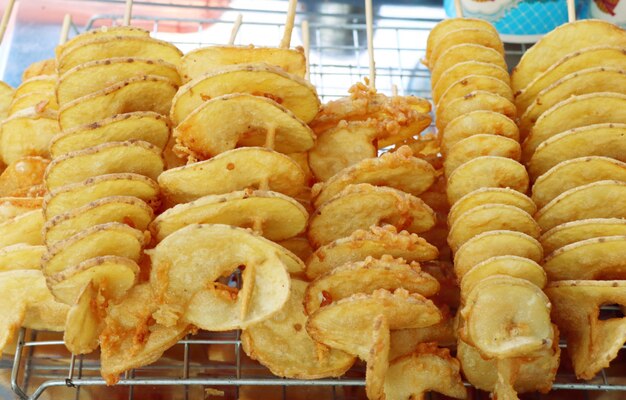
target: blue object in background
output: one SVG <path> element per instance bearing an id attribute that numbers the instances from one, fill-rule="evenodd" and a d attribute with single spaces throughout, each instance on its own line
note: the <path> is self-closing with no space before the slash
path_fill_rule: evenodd
<path id="1" fill-rule="evenodd" d="M 58 43 L 60 32 L 60 24 L 43 25 L 35 23 L 20 22 L 16 25 L 16 29 L 12 36 L 12 42 L 3 80 L 11 86 L 16 87 L 21 83 L 21 77 L 24 70 L 31 64 L 38 61 L 54 57 L 54 48 Z"/>

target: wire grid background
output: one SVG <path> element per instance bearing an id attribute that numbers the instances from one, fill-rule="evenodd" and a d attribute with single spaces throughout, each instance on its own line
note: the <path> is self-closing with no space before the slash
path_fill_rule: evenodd
<path id="1" fill-rule="evenodd" d="M 165 399 L 220 398 L 206 388 L 223 390 L 227 398 L 300 399 L 364 399 L 364 366 L 360 363 L 340 379 L 304 380 L 287 380 L 272 376 L 267 369 L 248 359 L 242 351 L 238 332 L 216 333 L 202 332 L 179 342 L 154 364 L 129 371 L 115 387 L 106 387 L 99 373 L 98 353 L 74 357 L 64 348 L 61 334 L 21 330 L 13 359 L 5 356 L 0 362 L 0 367 L 10 368 L 12 388 L 19 398 L 63 398 L 88 399 L 95 398 L 118 399 L 161 398 Z M 310 78 L 324 102 L 347 95 L 347 87 L 369 75 L 364 16 L 359 8 L 336 13 L 322 11 L 298 13 L 291 46 L 302 45 L 301 20 L 308 19 L 310 28 Z M 430 98 L 430 73 L 420 62 L 424 55 L 427 35 L 440 18 L 402 17 L 385 17 L 379 8 L 375 17 L 376 85 L 380 92 L 391 93 L 394 84 L 400 94 Z M 237 14 L 241 12 L 245 18 L 235 44 L 278 45 L 283 32 L 285 3 L 277 2 L 281 6 L 275 11 L 241 8 L 214 8 L 221 13 L 219 18 L 201 19 L 134 15 L 133 24 L 150 29 L 155 37 L 170 41 L 186 52 L 198 47 L 225 43 Z M 626 380 L 624 372 L 614 368 L 604 370 L 594 380 L 584 383 L 576 381 L 566 359 L 553 389 L 569 389 L 565 391 L 553 391 L 550 395 L 530 394 L 523 397 L 532 399 L 555 398 L 557 392 L 566 393 L 568 399 L 625 398 Z M 70 37 L 83 31 L 100 25 L 120 25 L 121 15 L 93 15 L 85 27 L 72 26 Z M 196 27 L 198 31 L 185 34 L 162 32 L 161 27 L 172 23 L 182 23 Z M 513 66 L 526 49 L 525 45 L 507 45 L 507 62 Z M 473 398 L 488 398 L 487 394 L 476 391 Z M 622 359 L 612 365 L 623 365 Z"/>

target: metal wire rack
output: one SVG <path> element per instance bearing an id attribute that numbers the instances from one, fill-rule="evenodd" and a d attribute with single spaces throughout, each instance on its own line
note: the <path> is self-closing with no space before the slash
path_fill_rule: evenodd
<path id="1" fill-rule="evenodd" d="M 130 371 L 113 387 L 107 387 L 99 372 L 99 355 L 73 356 L 65 348 L 60 335 L 21 329 L 13 358 L 4 357 L 0 362 L 0 368 L 10 369 L 11 388 L 20 399 L 37 399 L 53 393 L 54 398 L 97 399 L 165 398 L 170 399 L 215 398 L 216 392 L 207 388 L 223 391 L 225 398 L 295 399 L 305 392 L 306 398 L 364 399 L 364 369 L 362 365 L 354 367 L 344 377 L 337 379 L 305 380 L 283 379 L 272 376 L 268 370 L 247 358 L 241 349 L 239 332 L 217 333 L 202 332 L 182 340 L 165 354 L 157 363 Z M 323 101 L 345 96 L 350 85 L 368 76 L 367 52 L 364 16 L 361 10 L 330 12 L 316 9 L 299 12 L 292 45 L 302 45 L 301 20 L 308 19 L 310 28 L 310 77 Z M 409 94 L 430 98 L 430 73 L 420 62 L 424 55 L 427 34 L 440 18 L 385 14 L 387 10 L 377 9 L 375 20 L 375 39 L 377 86 L 380 91 L 390 93 L 395 84 L 400 94 Z M 151 29 L 155 36 L 168 40 L 186 51 L 206 45 L 224 44 L 237 13 L 245 16 L 236 44 L 277 45 L 282 33 L 285 6 L 277 12 L 250 8 L 209 8 L 220 14 L 214 18 L 176 18 L 176 5 L 166 4 L 174 10 L 171 17 L 156 17 L 148 15 L 135 15 L 132 23 Z M 622 372 L 605 369 L 595 380 L 584 383 L 578 382 L 571 371 L 564 370 L 559 373 L 554 389 L 581 391 L 584 400 L 594 391 L 626 392 L 626 378 Z M 74 35 L 95 26 L 120 24 L 122 15 L 93 15 L 85 27 L 72 26 Z M 508 65 L 514 65 L 527 48 L 524 44 L 506 44 Z M 195 27 L 196 32 L 180 35 L 165 33 L 161 28 L 173 23 L 182 23 Z M 532 399 L 548 399 L 551 395 L 531 394 Z M 488 398 L 487 394 L 476 391 L 474 398 Z M 120 3 L 115 0 L 101 0 L 105 2 Z"/>

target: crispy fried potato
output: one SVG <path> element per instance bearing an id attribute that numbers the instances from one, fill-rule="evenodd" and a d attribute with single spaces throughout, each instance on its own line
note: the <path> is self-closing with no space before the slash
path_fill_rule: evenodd
<path id="1" fill-rule="evenodd" d="M 431 297 L 439 291 L 439 282 L 434 278 L 421 270 L 419 264 L 415 262 L 407 263 L 401 258 L 395 259 L 391 256 L 385 255 L 378 259 L 368 257 L 363 261 L 346 263 L 319 277 L 309 284 L 304 299 L 304 306 L 308 315 L 312 314 L 320 308 L 332 302 L 337 301 L 357 293 L 370 294 L 379 289 L 393 291 L 401 287 L 411 293 L 417 293 L 425 297 Z"/>
<path id="2" fill-rule="evenodd" d="M 546 35 L 525 53 L 513 71 L 511 77 L 511 84 L 514 91 L 522 90 L 536 77 L 545 71 L 564 56 L 574 51 L 598 44 L 598 38 L 602 38 L 602 45 L 610 45 L 623 46 L 626 39 L 626 33 L 618 26 L 602 20 L 580 20 L 560 26 Z"/>
<path id="3" fill-rule="evenodd" d="M 447 194 L 449 202 L 453 205 L 457 201 L 467 194 L 477 189 L 489 187 L 509 188 L 518 191 L 522 193 L 526 193 L 529 183 L 528 175 L 523 165 L 514 160 L 508 158 L 492 156 L 483 156 L 469 161 L 459 167 L 448 177 Z"/>
<path id="4" fill-rule="evenodd" d="M 171 102 L 177 90 L 176 84 L 169 79 L 160 76 L 144 75 L 130 78 L 98 91 L 76 99 L 64 104 L 59 111 L 59 124 L 64 131 L 75 127 L 93 123 L 119 114 L 140 111 L 152 111 L 164 115 L 169 112 Z"/>
<path id="5" fill-rule="evenodd" d="M 514 206 L 533 216 L 537 210 L 537 208 L 531 199 L 523 194 L 515 190 L 506 188 L 495 188 L 487 187 L 472 191 L 460 199 L 452 206 L 448 215 L 448 225 L 451 226 L 456 222 L 457 218 L 466 212 L 475 207 L 486 204 L 500 204 Z"/>
<path id="6" fill-rule="evenodd" d="M 142 253 L 142 247 L 145 243 L 145 238 L 142 232 L 121 223 L 112 222 L 93 226 L 78 233 L 67 239 L 58 242 L 48 248 L 48 252 L 42 259 L 43 268 L 46 275 L 52 275 L 75 266 L 89 259 L 109 255 L 114 255 L 129 258 L 134 261 L 138 261 Z"/>
<path id="7" fill-rule="evenodd" d="M 567 222 L 591 218 L 626 218 L 626 204 L 623 200 L 626 195 L 626 182 L 607 180 L 602 180 L 565 191 L 539 210 L 535 217 L 542 230 L 546 231 L 556 226 Z"/>
<path id="8" fill-rule="evenodd" d="M 42 208 L 43 199 L 40 197 L 0 197 L 0 223 L 4 222 L 24 213 Z"/>
<path id="9" fill-rule="evenodd" d="M 563 246 L 547 256 L 544 263 L 544 267 L 550 280 L 554 281 L 565 280 L 599 280 L 616 279 L 623 280 L 626 276 L 626 236 L 603 236 L 580 241 Z"/>
<path id="10" fill-rule="evenodd" d="M 341 376 L 351 367 L 355 360 L 353 356 L 342 351 L 333 349 L 320 353 L 318 345 L 308 334 L 305 328 L 307 318 L 304 311 L 303 302 L 308 283 L 295 279 L 291 279 L 291 294 L 284 308 L 272 317 L 262 322 L 252 325 L 242 332 L 242 346 L 247 355 L 257 360 L 270 369 L 274 375 L 291 378 L 302 379 L 317 379 L 325 377 Z M 282 351 L 273 351 L 278 346 Z"/>
<path id="11" fill-rule="evenodd" d="M 384 389 L 384 383 L 387 370 L 389 366 L 390 336 L 390 329 L 385 315 L 379 315 L 374 318 L 372 337 L 372 345 L 369 351 L 366 368 L 365 383 L 366 394 L 368 399 L 381 399 L 385 398 Z"/>
<path id="12" fill-rule="evenodd" d="M 0 175 L 0 196 L 5 197 L 9 197 L 30 196 L 37 195 L 43 182 L 44 173 L 50 161 L 41 157 L 25 157 L 17 160 L 8 165 L 6 169 Z"/>
<path id="13" fill-rule="evenodd" d="M 22 76 L 22 82 L 26 81 L 32 78 L 39 76 L 53 75 L 56 74 L 56 59 L 47 59 L 32 63 L 23 71 Z"/>
<path id="14" fill-rule="evenodd" d="M 279 68 L 264 64 L 241 64 L 224 67 L 218 70 L 204 74 L 182 86 L 173 100 L 170 117 L 174 125 L 178 125 L 195 109 L 206 101 L 226 94 L 237 93 L 245 93 L 268 97 L 294 113 L 296 117 L 307 123 L 314 118 L 321 106 L 315 88 L 308 82 Z"/>
<path id="15" fill-rule="evenodd" d="M 44 177 L 46 186 L 51 191 L 65 185 L 81 182 L 89 178 L 107 174 L 126 173 L 138 174 L 156 180 L 163 170 L 164 164 L 160 149 L 149 143 L 137 140 L 132 140 L 123 142 L 111 142 L 69 153 L 52 161 L 47 169 Z"/>
<path id="16" fill-rule="evenodd" d="M 11 86 L 0 80 L 0 118 L 1 120 L 5 119 L 8 115 L 8 111 L 15 91 Z"/>
<path id="17" fill-rule="evenodd" d="M 159 176 L 158 181 L 167 199 L 173 203 L 182 203 L 189 202 L 209 194 L 223 194 L 248 188 L 259 188 L 266 185 L 268 189 L 293 197 L 301 193 L 305 185 L 305 174 L 297 163 L 287 156 L 266 148 L 240 148 L 228 151 L 208 160 L 168 170 Z M 202 181 L 202 185 L 197 184 Z"/>
<path id="18" fill-rule="evenodd" d="M 103 224 L 109 222 L 117 222 L 125 224 L 142 231 L 146 231 L 154 216 L 153 210 L 143 201 L 135 197 L 129 196 L 110 196 L 91 202 L 86 205 L 56 216 L 54 218 L 47 220 L 43 227 L 42 231 L 46 244 L 50 246 L 59 241 L 66 239 L 83 230 L 95 225 Z"/>
<path id="19" fill-rule="evenodd" d="M 434 342 L 443 347 L 455 347 L 457 342 L 456 329 L 454 326 L 454 318 L 451 316 L 448 308 L 444 306 L 441 310 L 443 317 L 441 321 L 437 324 L 422 328 L 405 329 L 395 330 L 391 332 L 390 351 L 390 359 L 395 359 L 407 355 L 416 351 L 423 343 Z"/>
<path id="20" fill-rule="evenodd" d="M 444 51 L 438 58 L 436 65 L 430 66 L 431 74 L 431 84 L 436 85 L 444 72 L 458 64 L 469 61 L 483 62 L 493 64 L 507 70 L 507 65 L 501 53 L 491 48 L 478 44 L 467 43 L 453 46 Z"/>
<path id="21" fill-rule="evenodd" d="M 94 37 L 65 47 L 61 53 L 57 55 L 57 71 L 60 76 L 71 69 L 81 64 L 88 62 L 119 57 L 146 58 L 163 61 L 178 66 L 183 53 L 172 44 L 143 35 L 129 36 L 125 34 L 123 35 L 108 35 L 100 37 Z"/>
<path id="22" fill-rule="evenodd" d="M 459 166 L 475 158 L 485 156 L 495 156 L 509 158 L 519 162 L 521 155 L 521 148 L 518 142 L 512 139 L 503 136 L 487 134 L 478 134 L 466 138 L 458 142 L 450 148 L 444 163 L 444 167 L 446 176 L 450 176 Z"/>
<path id="23" fill-rule="evenodd" d="M 49 157 L 48 145 L 51 138 L 59 132 L 59 126 L 56 118 L 56 113 L 52 111 L 45 111 L 40 113 L 32 108 L 20 112 L 5 120 L 1 123 L 0 127 L 2 134 L 0 138 L 0 153 L 4 162 L 9 164 L 25 156 L 36 156 Z"/>
<path id="24" fill-rule="evenodd" d="M 280 68 L 289 73 L 304 79 L 306 68 L 306 63 L 305 56 L 301 48 L 292 49 L 271 47 L 239 46 L 230 46 L 212 46 L 200 48 L 189 52 L 183 56 L 180 67 L 181 75 L 185 82 L 192 80 L 208 72 L 212 72 L 220 69 L 225 66 L 238 64 L 265 63 Z"/>
<path id="25" fill-rule="evenodd" d="M 178 230 L 188 225 L 195 224 L 224 224 L 253 229 L 259 234 L 273 241 L 283 240 L 296 236 L 305 230 L 308 219 L 308 214 L 304 207 L 291 198 L 276 192 L 257 190 L 244 190 L 221 195 L 210 195 L 202 197 L 192 202 L 178 205 L 166 211 L 157 217 L 152 223 L 150 229 L 155 238 L 159 241 Z"/>
<path id="26" fill-rule="evenodd" d="M 606 236 L 622 236 L 626 235 L 626 219 L 618 218 L 592 218 L 569 222 L 558 225 L 544 233 L 539 239 L 547 255 L 562 247 L 577 242 L 589 239 Z"/>
<path id="27" fill-rule="evenodd" d="M 98 300 L 98 290 L 95 286 L 88 282 L 82 289 L 77 299 L 72 305 L 67 315 L 63 338 L 66 348 L 73 354 L 87 354 L 93 352 L 98 346 L 98 337 L 103 327 L 101 315 L 99 311 L 103 307 Z"/>
<path id="28" fill-rule="evenodd" d="M 58 103 L 62 106 L 74 100 L 105 89 L 120 82 L 139 76 L 160 76 L 170 81 L 176 86 L 180 86 L 181 80 L 175 65 L 166 62 L 158 59 L 118 57 L 91 61 L 81 64 L 69 70 L 59 77 L 56 91 Z"/>
<path id="29" fill-rule="evenodd" d="M 136 139 L 150 143 L 162 149 L 166 146 L 169 136 L 169 122 L 166 116 L 153 112 L 144 112 L 140 111 L 116 115 L 100 121 L 66 130 L 52 138 L 50 144 L 50 155 L 55 158 L 71 152 L 81 150 L 108 142 L 124 141 Z"/>
<path id="30" fill-rule="evenodd" d="M 534 78 L 524 89 L 520 90 L 515 93 L 515 102 L 520 114 L 528 108 L 535 99 L 538 93 L 566 76 L 581 70 L 596 67 L 612 67 L 622 69 L 626 69 L 626 47 L 600 45 L 598 46 L 587 47 L 573 52 L 564 56 L 553 64 L 546 70 Z"/>
<path id="31" fill-rule="evenodd" d="M 443 37 L 450 32 L 460 29 L 475 28 L 489 30 L 495 33 L 498 33 L 489 22 L 475 18 L 448 18 L 436 24 L 430 32 L 428 36 L 426 50 L 426 59 L 429 59 L 434 49 L 438 44 L 442 37 Z"/>
<path id="32" fill-rule="evenodd" d="M 52 111 L 57 111 L 59 108 L 54 91 L 38 91 L 36 92 L 29 92 L 19 96 L 14 96 L 8 112 L 9 116 L 17 115 L 21 111 L 34 108 L 37 112 Z"/>
<path id="33" fill-rule="evenodd" d="M 426 392 L 434 391 L 453 398 L 465 399 L 468 395 L 461 378 L 459 361 L 452 357 L 449 350 L 437 348 L 437 344 L 433 342 L 420 344 L 415 352 L 393 360 L 389 366 L 385 377 L 384 392 L 388 399 L 423 399 Z"/>
<path id="34" fill-rule="evenodd" d="M 35 245 L 43 245 L 41 231 L 44 221 L 42 210 L 37 209 L 19 215 L 0 223 L 0 248 L 20 243 Z"/>
<path id="35" fill-rule="evenodd" d="M 616 180 L 626 182 L 626 163 L 611 158 L 598 156 L 592 156 L 588 157 L 581 157 L 560 162 L 538 178 L 533 185 L 532 190 L 532 199 L 540 209 L 562 193 L 570 189 L 598 181 L 605 180 Z"/>
<path id="36" fill-rule="evenodd" d="M 106 38 L 110 39 L 118 37 L 127 36 L 149 37 L 150 35 L 149 31 L 141 28 L 129 26 L 103 26 L 96 29 L 93 29 L 72 38 L 63 44 L 56 47 L 55 52 L 56 57 L 60 57 L 64 51 L 75 46 L 86 43 L 94 39 Z"/>
<path id="37" fill-rule="evenodd" d="M 173 134 L 177 141 L 179 149 L 197 159 L 202 160 L 210 158 L 223 152 L 241 146 L 263 146 L 272 130 L 274 135 L 273 141 L 275 150 L 284 153 L 302 152 L 310 149 L 314 144 L 315 136 L 312 130 L 289 110 L 269 98 L 243 93 L 235 93 L 216 97 L 202 103 L 194 110 L 186 116 L 174 130 Z"/>
<path id="38" fill-rule="evenodd" d="M 341 171 L 363 160 L 375 157 L 377 156 L 377 148 L 375 140 L 377 133 L 374 125 L 370 122 L 343 122 L 339 124 L 334 128 L 318 133 L 317 139 L 315 145 L 309 152 L 309 165 L 316 178 L 320 181 L 326 181 Z"/>
<path id="39" fill-rule="evenodd" d="M 626 302 L 624 295 L 625 282 L 621 281 L 577 281 L 564 281 L 551 283 L 546 292 L 554 306 L 553 317 L 567 341 L 569 355 L 572 361 L 577 378 L 588 380 L 593 378 L 601 369 L 608 367 L 610 363 L 618 354 L 626 340 L 624 332 L 624 318 L 613 318 L 605 320 L 600 320 L 600 307 L 604 304 L 618 304 L 623 306 Z"/>
<path id="40" fill-rule="evenodd" d="M 437 116 L 436 123 L 438 131 L 444 131 L 446 127 L 454 118 L 475 111 L 481 110 L 498 112 L 506 116 L 511 119 L 515 119 L 516 111 L 514 104 L 506 98 L 497 94 L 481 90 L 475 90 L 462 97 L 453 99 L 445 104 L 441 104 L 437 111 Z"/>
<path id="41" fill-rule="evenodd" d="M 468 76 L 473 75 L 488 76 L 501 81 L 508 86 L 510 82 L 508 71 L 496 64 L 478 61 L 464 61 L 450 67 L 442 73 L 432 90 L 432 100 L 436 104 L 447 89 L 457 82 Z"/>
<path id="42" fill-rule="evenodd" d="M 438 100 L 436 108 L 438 108 L 447 104 L 454 99 L 463 97 L 476 90 L 487 91 L 501 96 L 513 102 L 513 94 L 508 83 L 493 77 L 485 75 L 480 75 L 476 73 L 473 73 L 461 78 L 457 81 L 452 83 L 442 94 Z"/>
<path id="43" fill-rule="evenodd" d="M 475 207 L 458 216 L 453 225 L 451 225 L 448 237 L 448 243 L 454 253 L 465 243 L 470 239 L 484 232 L 502 230 L 516 231 L 524 233 L 536 239 L 540 237 L 540 228 L 531 215 L 519 208 L 514 206 L 501 204 L 483 204 Z"/>
<path id="44" fill-rule="evenodd" d="M 307 238 L 299 236 L 277 242 L 277 244 L 291 252 L 295 255 L 301 260 L 307 260 L 313 253 L 313 249 L 310 244 Z"/>
<path id="45" fill-rule="evenodd" d="M 521 232 L 509 231 L 489 231 L 476 236 L 469 240 L 461 246 L 454 256 L 454 269 L 458 279 L 461 281 L 463 276 L 474 266 L 492 257 L 498 256 L 511 255 L 527 258 L 538 263 L 542 261 L 543 257 L 543 250 L 540 243 L 532 237 Z"/>
<path id="46" fill-rule="evenodd" d="M 32 245 L 19 243 L 1 248 L 0 251 L 0 272 L 12 270 L 41 270 L 41 258 L 45 251 L 45 246 L 39 245 Z"/>
<path id="47" fill-rule="evenodd" d="M 504 47 L 497 32 L 493 29 L 486 29 L 482 27 L 470 27 L 466 28 L 462 28 L 449 31 L 440 37 L 433 44 L 432 50 L 427 60 L 427 65 L 436 67 L 438 58 L 447 50 L 456 45 L 465 44 L 475 44 L 484 46 L 495 50 L 504 57 Z"/>
<path id="48" fill-rule="evenodd" d="M 351 184 L 362 183 L 369 183 L 376 186 L 388 186 L 416 196 L 421 194 L 425 191 L 434 183 L 436 176 L 436 171 L 429 163 L 414 156 L 412 152 L 408 146 L 404 146 L 394 152 L 388 152 L 377 158 L 366 159 L 342 170 L 324 183 L 314 186 L 312 194 L 315 198 L 314 205 L 319 206 L 329 200 Z"/>
<path id="49" fill-rule="evenodd" d="M 393 225 L 400 230 L 405 229 L 412 233 L 424 232 L 435 226 L 435 214 L 423 201 L 418 198 L 395 189 L 384 187 L 377 187 L 364 183 L 362 184 L 350 185 L 337 195 L 317 209 L 310 221 L 308 231 L 308 237 L 314 247 L 318 247 L 329 243 L 340 238 L 348 236 L 358 229 L 366 229 L 371 226 L 385 223 Z"/>
<path id="50" fill-rule="evenodd" d="M 580 157 L 593 156 L 601 156 L 610 157 L 626 163 L 626 123 L 615 124 L 604 123 L 572 129 L 552 136 L 538 146 L 528 164 L 529 173 L 533 178 L 537 178 L 559 163 Z"/>
<path id="51" fill-rule="evenodd" d="M 415 234 L 410 234 L 406 231 L 398 232 L 396 228 L 390 225 L 382 227 L 373 226 L 366 230 L 357 230 L 348 237 L 339 239 L 316 250 L 307 261 L 306 275 L 311 279 L 318 277 L 345 263 L 365 260 L 368 256 L 379 258 L 385 255 L 402 258 L 409 262 L 418 262 L 432 260 L 438 257 L 437 248 L 431 245 L 422 238 Z"/>
<path id="52" fill-rule="evenodd" d="M 56 86 L 57 78 L 55 73 L 50 75 L 46 75 L 36 76 L 27 80 L 24 80 L 15 90 L 14 94 L 14 98 L 19 97 L 28 93 L 41 92 L 45 92 L 54 94 Z"/>
<path id="53" fill-rule="evenodd" d="M 156 182 L 149 178 L 142 175 L 127 173 L 101 175 L 90 178 L 82 182 L 66 185 L 50 191 L 45 197 L 43 207 L 46 219 L 51 219 L 58 215 L 62 214 L 109 196 L 132 196 L 142 200 L 156 210 L 159 205 L 159 188 Z"/>
<path id="54" fill-rule="evenodd" d="M 157 322 L 169 326 L 185 321 L 203 329 L 219 331 L 244 328 L 265 320 L 281 310 L 289 296 L 290 279 L 286 267 L 286 256 L 276 251 L 276 245 L 243 229 L 224 225 L 211 224 L 199 225 L 195 224 L 180 229 L 160 242 L 151 254 L 152 263 L 151 280 L 156 289 L 156 298 L 160 299 L 159 309 L 154 315 Z M 218 278 L 232 274 L 241 265 L 246 266 L 242 273 L 243 288 L 238 291 L 216 282 Z M 212 313 L 206 313 L 206 309 L 211 309 Z"/>
<path id="55" fill-rule="evenodd" d="M 519 132 L 517 126 L 513 120 L 502 114 L 497 112 L 484 110 L 478 110 L 461 115 L 449 122 L 441 136 L 441 149 L 443 154 L 447 154 L 454 145 L 464 139 L 479 134 L 488 134 L 497 135 L 509 138 L 515 141 L 519 141 Z"/>

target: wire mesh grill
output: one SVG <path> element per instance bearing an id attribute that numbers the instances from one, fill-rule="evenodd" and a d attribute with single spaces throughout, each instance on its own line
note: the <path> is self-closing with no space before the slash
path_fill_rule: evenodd
<path id="1" fill-rule="evenodd" d="M 303 380 L 277 378 L 242 352 L 239 332 L 215 333 L 203 332 L 182 340 L 154 364 L 129 371 L 115 387 L 106 387 L 99 371 L 99 355 L 73 356 L 64 347 L 61 335 L 21 329 L 19 335 L 14 357 L 0 359 L 0 367 L 11 368 L 11 386 L 20 399 L 37 399 L 50 392 L 59 398 L 105 398 L 109 399 L 160 398 L 174 399 L 211 398 L 218 393 L 207 388 L 223 391 L 226 398 L 251 398 L 248 389 L 254 389 L 256 398 L 275 399 L 299 398 L 295 391 L 306 392 L 307 398 L 347 399 L 364 399 L 364 366 L 357 365 L 339 379 Z M 350 85 L 368 76 L 366 37 L 363 13 L 323 12 L 319 11 L 299 13 L 291 45 L 302 45 L 301 20 L 308 19 L 310 28 L 310 76 L 323 102 L 345 96 Z M 427 35 L 440 18 L 387 17 L 378 14 L 375 19 L 375 38 L 377 89 L 390 94 L 395 84 L 400 95 L 410 94 L 430 98 L 430 74 L 420 61 L 424 55 Z M 219 17 L 203 19 L 134 15 L 133 24 L 150 29 L 155 37 L 170 41 L 186 52 L 198 47 L 225 43 L 238 11 L 245 16 L 236 44 L 277 45 L 283 32 L 284 3 L 278 11 L 248 9 L 212 8 L 222 13 Z M 580 398 L 588 398 L 593 391 L 626 391 L 626 376 L 618 370 L 608 369 L 591 381 L 585 383 L 577 382 L 571 370 L 560 371 L 554 389 L 585 391 Z M 94 15 L 84 27 L 72 26 L 72 35 L 97 26 L 121 24 L 122 16 L 112 15 Z M 526 49 L 524 44 L 506 44 L 507 62 L 513 66 Z M 197 30 L 184 35 L 171 34 L 160 28 L 173 23 L 183 23 Z M 488 398 L 488 394 L 476 391 L 473 398 Z M 532 394 L 530 398 L 550 398 L 551 395 Z M 621 354 L 615 364 L 624 365 Z"/>

